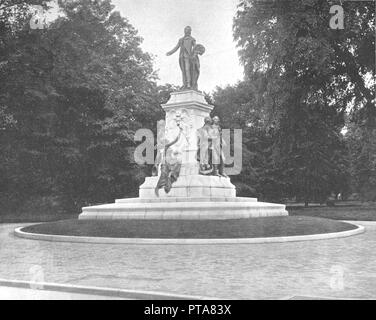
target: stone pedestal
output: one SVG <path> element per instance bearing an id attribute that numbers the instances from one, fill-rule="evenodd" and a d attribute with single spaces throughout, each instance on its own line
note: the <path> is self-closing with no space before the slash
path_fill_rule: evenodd
<path id="1" fill-rule="evenodd" d="M 163 189 L 159 189 L 159 197 L 154 193 L 159 177 L 147 177 L 139 189 L 139 198 L 118 199 L 112 204 L 84 207 L 78 219 L 232 219 L 288 215 L 284 205 L 259 202 L 254 198 L 242 198 L 236 197 L 236 189 L 229 179 L 224 177 L 199 175 L 199 165 L 196 159 L 197 153 L 197 130 L 204 125 L 204 118 L 210 115 L 213 106 L 207 104 L 202 93 L 192 90 L 172 92 L 169 102 L 161 106 L 166 113 L 166 137 L 168 141 L 173 141 L 178 135 L 180 130 L 177 124 L 183 129 L 179 140 L 171 148 L 181 154 L 182 164 L 179 178 L 173 185 L 169 193 L 165 193 Z"/>
<path id="2" fill-rule="evenodd" d="M 206 103 L 204 96 L 201 92 L 191 90 L 172 92 L 168 103 L 162 105 L 163 110 L 166 112 L 166 136 L 168 141 L 172 141 L 179 133 L 179 128 L 177 125 L 177 121 L 183 129 L 182 134 L 178 142 L 171 147 L 172 150 L 177 150 L 182 152 L 182 165 L 180 173 L 180 176 L 193 175 L 198 174 L 199 169 L 199 165 L 196 160 L 197 148 L 197 136 L 196 131 L 204 125 L 204 118 L 209 116 L 213 106 Z"/>
<path id="3" fill-rule="evenodd" d="M 231 183 L 229 178 L 199 175 L 199 165 L 196 159 L 198 146 L 197 145 L 197 130 L 203 126 L 205 117 L 209 117 L 213 107 L 207 103 L 202 93 L 194 90 L 187 90 L 172 93 L 168 103 L 161 106 L 166 113 L 166 136 L 168 141 L 172 141 L 179 133 L 178 123 L 183 130 L 180 139 L 170 148 L 182 153 L 182 164 L 179 178 L 174 184 L 170 192 L 167 195 L 162 188 L 159 192 L 159 198 L 182 197 L 190 198 L 193 197 L 236 197 L 235 186 Z M 156 198 L 155 189 L 159 177 L 147 177 L 139 189 L 139 197 L 142 199 Z"/>

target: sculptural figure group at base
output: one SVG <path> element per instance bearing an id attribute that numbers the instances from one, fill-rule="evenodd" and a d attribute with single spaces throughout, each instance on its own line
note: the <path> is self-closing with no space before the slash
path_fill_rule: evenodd
<path id="1" fill-rule="evenodd" d="M 222 177 L 227 177 L 224 171 L 224 155 L 222 149 L 224 143 L 222 136 L 219 117 L 215 116 L 212 120 L 209 116 L 205 118 L 203 127 L 197 130 L 197 156 L 196 160 L 199 162 L 199 174 L 206 175 L 210 175 Z M 158 176 L 158 166 L 161 174 L 155 189 L 155 194 L 159 197 L 159 189 L 163 188 L 167 194 L 171 189 L 174 182 L 178 179 L 182 163 L 181 152 L 171 149 L 172 146 L 179 141 L 182 133 L 182 129 L 178 123 L 179 132 L 176 138 L 171 141 L 167 141 L 164 137 L 158 142 L 157 149 L 157 155 L 156 162 L 152 170 L 152 176 Z"/>
<path id="2" fill-rule="evenodd" d="M 224 171 L 224 163 L 225 159 L 224 154 L 222 148 L 225 143 L 222 138 L 222 134 L 220 124 L 220 120 L 218 116 L 214 116 L 212 120 L 209 116 L 204 119 L 204 126 L 197 131 L 197 140 L 198 144 L 197 159 L 200 164 L 200 169 L 199 173 L 205 175 L 211 175 L 218 176 L 227 177 Z"/>
<path id="3" fill-rule="evenodd" d="M 159 124 L 158 137 L 159 139 L 156 146 L 157 152 L 157 156 L 154 165 L 152 169 L 152 175 L 157 177 L 158 173 L 158 166 L 160 170 L 160 177 L 157 184 L 155 188 L 155 192 L 156 196 L 159 196 L 159 189 L 164 188 L 165 192 L 168 193 L 172 187 L 172 183 L 178 179 L 180 173 L 181 165 L 181 153 L 170 148 L 179 141 L 182 133 L 182 129 L 178 123 L 179 132 L 176 138 L 169 142 L 166 138 L 164 132 L 164 127 L 165 121 L 161 120 L 158 124 Z"/>

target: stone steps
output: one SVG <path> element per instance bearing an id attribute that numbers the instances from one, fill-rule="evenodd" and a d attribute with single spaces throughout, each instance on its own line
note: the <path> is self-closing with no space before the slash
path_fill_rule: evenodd
<path id="1" fill-rule="evenodd" d="M 195 202 L 191 201 L 151 202 L 119 202 L 83 208 L 79 219 L 178 219 L 233 219 L 257 217 L 280 216 L 288 215 L 284 205 L 270 203 L 258 202 L 253 198 L 235 198 L 237 201 L 206 201 Z"/>
<path id="2" fill-rule="evenodd" d="M 257 198 L 237 197 L 219 197 L 215 198 L 207 197 L 198 197 L 194 198 L 182 197 L 167 197 L 163 198 L 132 198 L 116 199 L 114 203 L 150 203 L 173 202 L 227 202 L 257 202 Z"/>

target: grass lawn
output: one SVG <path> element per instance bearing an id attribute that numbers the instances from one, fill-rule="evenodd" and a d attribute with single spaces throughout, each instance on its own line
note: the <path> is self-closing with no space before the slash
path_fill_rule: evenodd
<path id="1" fill-rule="evenodd" d="M 112 221 L 110 220 L 76 220 L 76 219 L 45 223 L 25 227 L 22 230 L 26 232 L 47 234 L 81 236 L 125 238 L 243 238 L 266 237 L 288 236 L 335 232 L 350 230 L 357 227 L 350 224 L 338 221 L 314 217 L 284 216 L 286 217 L 275 217 L 227 220 L 119 220 Z"/>
<path id="2" fill-rule="evenodd" d="M 305 216 L 318 217 L 339 220 L 370 221 L 376 221 L 376 204 L 374 203 L 366 205 L 354 204 L 339 204 L 334 207 L 320 206 L 314 206 L 306 208 L 302 206 L 286 206 L 290 216 Z"/>

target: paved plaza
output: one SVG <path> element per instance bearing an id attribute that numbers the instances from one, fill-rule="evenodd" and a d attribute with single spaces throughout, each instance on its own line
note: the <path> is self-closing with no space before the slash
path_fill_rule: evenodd
<path id="1" fill-rule="evenodd" d="M 12 231 L 21 224 L 0 224 L 0 278 L 11 280 L 39 281 L 64 284 L 162 292 L 183 295 L 206 296 L 224 299 L 284 299 L 294 297 L 321 297 L 367 299 L 376 299 L 376 224 L 366 224 L 366 233 L 346 238 L 312 241 L 281 243 L 233 245 L 115 245 L 53 242 L 22 239 L 14 236 Z"/>

